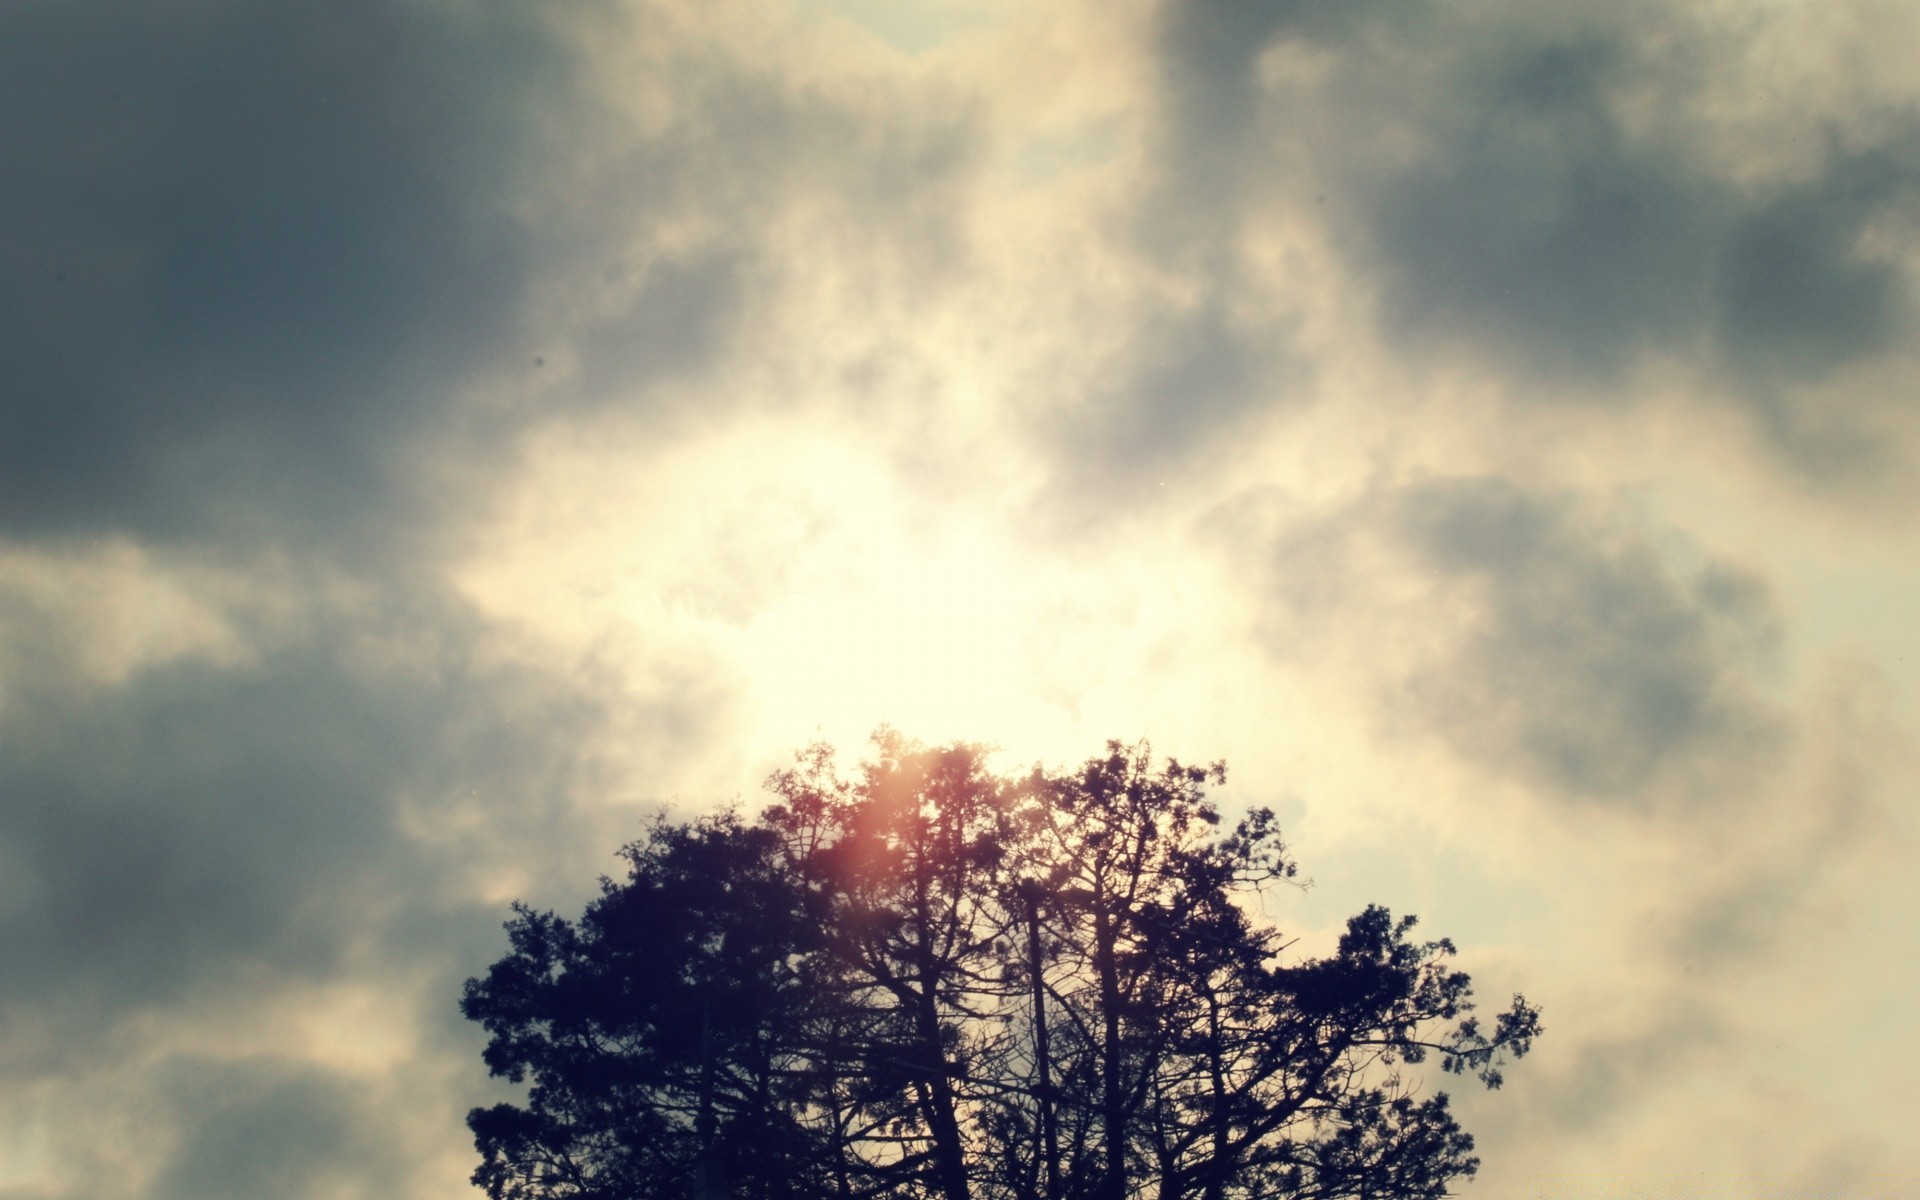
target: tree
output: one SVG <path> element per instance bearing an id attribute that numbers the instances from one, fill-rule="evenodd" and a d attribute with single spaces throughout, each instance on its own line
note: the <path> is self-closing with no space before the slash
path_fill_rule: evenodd
<path id="1" fill-rule="evenodd" d="M 496 1075 L 532 1084 L 524 1104 L 477 1109 L 468 1118 L 483 1160 L 473 1179 L 495 1200 L 663 1200 L 670 1197 L 923 1197 L 941 1200 L 1227 1200 L 1246 1196 L 1435 1197 L 1478 1166 L 1442 1091 L 1422 1096 L 1421 1062 L 1498 1087 L 1502 1062 L 1525 1054 L 1540 1031 L 1538 1012 L 1519 997 L 1487 1027 L 1474 1013 L 1468 976 L 1450 968 L 1451 943 L 1412 941 L 1414 921 L 1372 906 L 1351 919 L 1333 954 L 1305 958 L 1247 910 L 1251 894 L 1296 875 L 1271 812 L 1257 809 L 1226 830 L 1206 788 L 1224 782 L 1224 768 L 1151 763 L 1146 747 L 1116 744 L 1075 771 L 999 778 L 973 745 L 925 748 L 883 731 L 873 757 L 848 779 L 820 746 L 768 781 L 776 802 L 754 819 L 732 811 L 677 825 L 663 819 L 624 851 L 628 878 L 608 881 L 577 922 L 516 906 L 508 954 L 465 988 L 462 1010 L 491 1034 L 485 1060 Z"/>

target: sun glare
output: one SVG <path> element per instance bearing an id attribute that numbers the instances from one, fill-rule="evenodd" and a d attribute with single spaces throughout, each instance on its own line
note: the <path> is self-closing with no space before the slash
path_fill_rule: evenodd
<path id="1" fill-rule="evenodd" d="M 459 577 L 470 599 L 525 640 L 514 652 L 546 662 L 590 663 L 645 685 L 664 658 L 687 662 L 734 691 L 731 701 L 752 726 L 753 754 L 780 756 L 816 738 L 853 748 L 883 722 L 925 741 L 964 739 L 995 745 L 1019 762 L 1075 758 L 1107 737 L 1185 733 L 1161 725 L 1194 708 L 1192 688 L 1217 686 L 1235 619 L 1204 581 L 1204 562 L 1160 554 L 1151 562 L 1077 561 L 1022 539 L 1018 504 L 946 506 L 911 501 L 886 453 L 853 435 L 761 427 L 719 434 L 694 448 L 663 457 L 593 441 L 545 447 Z"/>

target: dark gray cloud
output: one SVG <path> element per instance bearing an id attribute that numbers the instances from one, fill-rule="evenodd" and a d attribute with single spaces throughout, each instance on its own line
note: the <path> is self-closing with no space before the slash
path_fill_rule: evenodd
<path id="1" fill-rule="evenodd" d="M 0 974 L 0 1026 L 41 1029 L 41 1036 L 6 1040 L 11 1068 L 34 1073 L 75 1053 L 46 1030 L 97 1034 L 132 1012 L 178 1005 L 248 978 L 311 983 L 372 962 L 453 962 L 461 951 L 483 954 L 499 914 L 476 909 L 471 900 L 490 865 L 572 893 L 629 831 L 577 793 L 584 754 L 607 719 L 604 699 L 587 682 L 475 664 L 456 609 L 433 613 L 440 628 L 388 623 L 329 629 L 239 669 L 188 659 L 151 669 L 124 686 L 105 690 L 64 679 L 10 680 L 9 707 L 0 727 L 0 856 L 9 866 L 0 955 L 33 968 Z M 661 709 L 680 715 L 682 735 L 697 730 L 710 695 L 662 696 Z M 367 656 L 378 645 L 406 646 L 424 659 L 386 666 Z M 450 988 L 473 962 L 448 967 Z"/>
<path id="2" fill-rule="evenodd" d="M 1195 144 L 1233 142 L 1246 131 L 1262 100 L 1258 69 L 1260 58 L 1276 40 L 1294 40 L 1317 46 L 1336 45 L 1368 34 L 1382 17 L 1413 26 L 1425 21 L 1421 6 L 1376 0 L 1195 0 L 1162 7 L 1155 32 L 1173 130 Z"/>
<path id="3" fill-rule="evenodd" d="M 274 1060 L 221 1062 L 188 1060 L 172 1064 L 162 1075 L 154 1102 L 176 1117 L 178 1141 L 144 1195 L 154 1200 L 202 1200 L 214 1196 L 253 1194 L 295 1198 L 405 1194 L 413 1167 L 383 1133 L 377 1110 L 366 1103 L 364 1083 Z"/>
<path id="4" fill-rule="evenodd" d="M 1884 348 L 1901 329 L 1906 301 L 1903 277 L 1892 262 L 1855 252 L 1865 222 L 1912 189 L 1920 172 L 1920 145 L 1900 148 L 1879 147 L 1866 154 L 1838 156 L 1824 177 L 1770 197 L 1735 227 L 1716 282 L 1728 346 L 1749 369 L 1787 371 L 1793 376 L 1817 375 L 1851 359 Z"/>
<path id="5" fill-rule="evenodd" d="M 1113 514 L 1116 501 L 1155 493 L 1162 482 L 1196 468 L 1250 417 L 1298 399 L 1307 363 L 1295 348 L 1291 315 L 1268 312 L 1271 292 L 1241 258 L 1251 181 L 1273 167 L 1264 133 L 1257 65 L 1261 49 L 1279 35 L 1335 38 L 1361 24 L 1372 4 L 1334 5 L 1308 0 L 1199 0 L 1165 6 L 1156 27 L 1161 108 L 1148 130 L 1153 168 L 1129 207 L 1125 236 L 1162 279 L 1175 283 L 1169 294 L 1147 291 L 1124 317 L 1126 339 L 1116 351 L 1088 354 L 1076 365 L 1084 384 L 1038 424 L 1060 470 L 1050 499 L 1067 513 L 1070 528 Z"/>
<path id="6" fill-rule="evenodd" d="M 239 546 L 269 541 L 376 570 L 436 555 L 435 531 L 468 518 L 505 476 L 528 425 L 610 410 L 676 416 L 711 398 L 700 386 L 752 327 L 770 348 L 798 335 L 779 310 L 797 260 L 766 240 L 796 232 L 795 213 L 840 240 L 821 251 L 926 288 L 965 253 L 953 214 L 975 141 L 966 106 L 867 106 L 865 97 L 792 84 L 777 65 L 671 44 L 647 10 L 583 4 L 563 14 L 508 3 L 360 0 L 334 6 L 211 0 L 164 13 L 112 0 L 99 5 L 23 4 L 0 11 L 0 154 L 10 165 L 0 204 L 0 462 L 0 534 L 41 539 L 108 532 Z M 634 86 L 654 88 L 665 101 L 644 120 L 628 104 Z"/>
<path id="7" fill-rule="evenodd" d="M 1737 180 L 1696 142 L 1707 135 L 1682 116 L 1699 102 L 1692 76 L 1646 47 L 1666 40 L 1630 25 L 1571 37 L 1522 39 L 1499 53 L 1470 54 L 1419 111 L 1432 115 L 1419 162 L 1384 177 L 1364 214 L 1365 234 L 1387 279 L 1386 317 L 1395 335 L 1467 339 L 1539 376 L 1578 388 L 1620 384 L 1645 354 L 1709 355 L 1750 399 L 1771 382 L 1806 383 L 1886 348 L 1913 319 L 1896 250 L 1865 248 L 1862 234 L 1910 200 L 1920 162 L 1910 133 L 1855 132 L 1856 146 L 1835 135 L 1809 178 L 1753 183 Z M 1677 115 L 1673 122 L 1648 129 L 1629 122 L 1623 110 L 1650 97 Z"/>
<path id="8" fill-rule="evenodd" d="M 1576 382 L 1616 379 L 1643 350 L 1688 337 L 1702 319 L 1723 199 L 1714 183 L 1686 165 L 1679 148 L 1630 137 L 1610 107 L 1619 76 L 1629 74 L 1628 51 L 1618 43 L 1596 40 L 1525 45 L 1461 73 L 1452 102 L 1437 106 L 1453 124 L 1430 131 L 1423 161 L 1382 181 L 1369 206 L 1370 233 L 1392 285 L 1385 295 L 1386 317 L 1393 335 L 1470 337 L 1547 375 L 1571 375 Z"/>
<path id="9" fill-rule="evenodd" d="M 1161 128 L 1155 131 L 1161 173 L 1143 199 L 1138 221 L 1143 244 L 1163 259 L 1177 261 L 1184 255 L 1219 256 L 1237 229 L 1236 199 L 1249 156 L 1251 128 L 1260 106 L 1255 67 L 1259 52 L 1302 6 L 1234 0 L 1201 0 L 1197 3 L 1168 5 L 1163 11 L 1160 31 L 1165 112 Z"/>
<path id="10" fill-rule="evenodd" d="M 1261 80 L 1260 62 L 1267 50 L 1282 43 L 1336 49 L 1344 45 L 1361 55 L 1376 19 L 1419 20 L 1419 8 L 1378 0 L 1332 3 L 1321 0 L 1194 0 L 1164 4 L 1152 29 L 1159 93 L 1147 132 L 1150 142 L 1148 174 L 1133 202 L 1131 230 L 1134 247 L 1159 268 L 1197 277 L 1214 297 L 1236 297 L 1247 285 L 1240 257 L 1248 225 L 1257 224 L 1272 201 L 1274 177 L 1290 178 L 1303 187 L 1320 169 L 1307 152 L 1301 135 L 1309 113 L 1278 109 Z M 1314 97 L 1316 107 L 1331 105 L 1331 97 Z"/>
<path id="11" fill-rule="evenodd" d="M 1219 439 L 1240 422 L 1282 399 L 1297 382 L 1287 329 L 1238 321 L 1214 299 L 1197 306 L 1155 305 L 1141 315 L 1135 336 L 1092 372 L 1093 380 L 1086 396 L 1053 416 L 1050 433 L 1059 466 L 1056 486 L 1059 498 L 1098 509 L 1137 502 L 1221 451 Z"/>
<path id="12" fill-rule="evenodd" d="M 1665 766 L 1710 747 L 1751 739 L 1756 751 L 1769 722 L 1747 690 L 1753 654 L 1770 637 L 1771 611 L 1764 587 L 1754 576 L 1711 561 L 1689 577 L 1675 573 L 1645 541 L 1585 525 L 1565 501 L 1526 493 L 1501 480 L 1442 480 L 1409 489 L 1394 502 L 1396 533 L 1443 586 L 1469 588 L 1477 609 L 1454 654 L 1408 679 L 1406 693 L 1432 727 L 1469 754 L 1518 770 L 1569 794 L 1635 802 Z"/>
<path id="13" fill-rule="evenodd" d="M 1415 9 L 1376 0 L 1335 3 L 1324 0 L 1195 0 L 1164 5 L 1156 30 L 1163 94 L 1160 127 L 1156 130 L 1161 176 L 1143 198 L 1148 243 L 1166 249 L 1187 241 L 1210 241 L 1233 232 L 1231 206 L 1246 181 L 1269 171 L 1280 140 L 1273 137 L 1259 73 L 1259 58 L 1276 41 L 1296 41 L 1319 47 L 1361 40 L 1380 16 L 1419 20 Z"/>
<path id="14" fill-rule="evenodd" d="M 564 57 L 527 9 L 362 0 L 327 6 L 216 0 L 162 10 L 114 2 L 10 4 L 0 16 L 0 151 L 9 165 L 0 218 L 8 233 L 0 282 L 0 356 L 7 378 L 0 414 L 0 527 L 15 533 L 113 527 L 172 533 L 207 521 L 243 528 L 264 509 L 323 526 L 386 494 L 395 451 L 473 370 L 512 352 L 529 246 L 510 206 L 521 192 L 537 111 L 563 96 Z"/>
<path id="15" fill-rule="evenodd" d="M 657 387 L 726 361 L 746 314 L 767 315 L 784 279 L 761 243 L 790 207 L 804 204 L 866 256 L 908 255 L 918 284 L 960 251 L 950 210 L 972 143 L 965 113 L 880 112 L 789 85 L 769 68 L 691 52 L 635 59 L 673 86 L 665 123 L 646 128 L 602 89 L 623 86 L 578 46 L 648 42 L 647 21 L 587 5 L 562 18 L 521 5 L 377 0 L 318 6 L 215 0 L 165 12 L 112 0 L 102 4 L 23 3 L 0 11 L 0 149 L 10 180 L 0 197 L 0 371 L 0 532 L 34 537 L 121 529 L 147 536 L 290 540 L 312 550 L 391 540 L 420 510 L 445 515 L 466 499 L 420 494 L 452 478 L 447 461 L 495 462 L 528 422 L 608 407 L 658 406 Z M 656 231 L 678 223 L 678 242 L 663 248 Z"/>
<path id="16" fill-rule="evenodd" d="M 1693 565 L 1674 565 L 1642 534 L 1565 496 L 1531 492 L 1499 478 L 1439 479 L 1376 493 L 1349 508 L 1290 528 L 1276 543 L 1273 583 L 1279 613 L 1269 631 L 1282 653 L 1301 653 L 1335 621 L 1361 622 L 1389 645 L 1440 647 L 1384 667 L 1380 694 L 1384 718 L 1439 736 L 1468 758 L 1565 796 L 1633 806 L 1650 805 L 1664 773 L 1736 748 L 1743 759 L 1758 760 L 1779 723 L 1760 696 L 1776 640 L 1775 618 L 1764 581 L 1735 565 L 1703 557 Z M 1377 596 L 1405 596 L 1400 573 L 1411 570 L 1424 599 L 1381 608 Z"/>
<path id="17" fill-rule="evenodd" d="M 405 850 L 392 818 L 389 794 L 419 732 L 403 697 L 372 694 L 314 663 L 288 663 L 249 678 L 231 679 L 195 666 L 165 669 L 130 695 L 76 710 L 41 702 L 0 729 L 7 745 L 5 833 L 13 858 L 32 864 L 33 875 L 3 928 L 7 956 L 37 969 L 7 976 L 0 1004 L 58 1005 L 68 1013 L 92 1006 L 173 1001 L 221 962 L 265 960 L 279 970 L 322 974 L 336 967 L 342 943 L 352 936 L 368 888 L 391 876 Z"/>
<path id="18" fill-rule="evenodd" d="M 498 881 L 512 877 L 533 903 L 577 908 L 622 842 L 639 834 L 643 814 L 605 805 L 597 751 L 613 725 L 673 742 L 676 752 L 698 757 L 724 697 L 709 680 L 663 678 L 661 694 L 634 697 L 634 683 L 499 665 L 474 652 L 480 627 L 455 601 L 400 590 L 338 610 L 316 601 L 299 630 L 244 665 L 181 657 L 110 685 L 76 675 L 73 654 L 11 654 L 0 748 L 0 960 L 0 1089 L 43 1096 L 55 1154 L 81 1153 L 67 1131 L 118 1121 L 144 1144 L 172 1146 L 150 1183 L 136 1188 L 115 1155 L 75 1166 L 73 1200 L 81 1196 L 414 1195 L 417 1172 L 464 1141 L 457 1114 L 487 1095 L 476 1035 L 457 1015 L 459 984 L 503 951 Z M 259 1047 L 273 1008 L 342 985 L 373 992 L 388 1019 L 417 1038 L 411 1055 L 383 1065 L 375 1087 L 305 1060 L 305 1045 Z M 6 634 L 19 642 L 72 636 L 44 614 L 15 609 Z M 210 1061 L 227 1019 L 240 1022 L 247 1052 L 271 1058 Z M 100 1112 L 65 1113 L 109 1077 L 119 1081 Z M 465 1096 L 446 1092 L 457 1064 L 469 1067 Z M 444 1130 L 421 1124 L 444 1106 Z"/>
<path id="19" fill-rule="evenodd" d="M 1637 369 L 1654 358 L 1689 362 L 1719 381 L 1702 398 L 1733 398 L 1804 468 L 1831 469 L 1895 397 L 1854 395 L 1843 413 L 1821 412 L 1809 389 L 1842 370 L 1899 350 L 1915 327 L 1910 267 L 1920 111 L 1901 99 L 1832 114 L 1821 145 L 1773 155 L 1764 167 L 1713 121 L 1747 48 L 1740 30 L 1705 25 L 1661 4 L 1542 10 L 1513 5 L 1335 5 L 1217 1 L 1164 7 L 1158 46 L 1165 88 L 1152 182 L 1143 194 L 1137 244 L 1156 264 L 1199 264 L 1234 294 L 1230 265 L 1249 227 L 1280 211 L 1314 213 L 1377 305 L 1385 345 L 1412 360 L 1465 350 L 1506 380 L 1516 399 L 1635 401 Z M 1790 96 L 1767 96 L 1785 121 L 1804 117 Z"/>

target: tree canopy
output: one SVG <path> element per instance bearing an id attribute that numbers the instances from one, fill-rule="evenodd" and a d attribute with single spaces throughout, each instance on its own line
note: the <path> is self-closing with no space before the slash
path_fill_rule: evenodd
<path id="1" fill-rule="evenodd" d="M 1434 1197 L 1478 1168 L 1471 1140 L 1418 1063 L 1499 1087 L 1502 1062 L 1526 1053 L 1540 1030 L 1538 1012 L 1519 996 L 1489 1023 L 1474 1014 L 1468 975 L 1450 967 L 1451 943 L 1413 940 L 1415 921 L 1373 906 L 1351 918 L 1332 953 L 1308 957 L 1250 911 L 1250 896 L 1296 875 L 1272 813 L 1260 808 L 1227 827 L 1206 789 L 1224 782 L 1223 766 L 1154 765 L 1146 747 L 1117 744 L 1077 769 L 1000 778 L 970 744 L 927 749 L 887 732 L 851 778 L 818 746 L 768 782 L 776 802 L 752 818 L 733 810 L 683 823 L 659 818 L 577 921 L 516 905 L 507 955 L 466 986 L 461 1009 L 492 1036 L 484 1057 L 494 1074 L 531 1084 L 524 1103 L 476 1109 L 468 1116 L 482 1161 L 473 1178 L 494 1200 L 859 1197 L 1002 1200 L 1226 1200 L 1241 1197 Z"/>

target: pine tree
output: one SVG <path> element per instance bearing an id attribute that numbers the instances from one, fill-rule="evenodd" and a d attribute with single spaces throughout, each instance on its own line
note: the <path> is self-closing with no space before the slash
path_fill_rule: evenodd
<path id="1" fill-rule="evenodd" d="M 1451 943 L 1411 941 L 1414 922 L 1373 906 L 1352 918 L 1333 955 L 1292 958 L 1280 933 L 1249 916 L 1248 896 L 1296 875 L 1271 812 L 1256 809 L 1227 830 L 1206 789 L 1224 782 L 1224 767 L 1153 766 L 1146 747 L 1119 745 L 1071 772 L 996 777 L 977 746 L 921 747 L 886 732 L 854 778 L 841 777 L 829 750 L 816 746 L 768 782 L 776 801 L 753 821 L 731 812 L 680 825 L 662 820 L 624 852 L 629 877 L 610 882 L 577 922 L 517 907 L 509 954 L 466 988 L 462 1011 L 487 1029 L 493 1073 L 532 1084 L 525 1103 L 474 1110 L 469 1119 L 483 1160 L 473 1179 L 495 1200 L 649 1200 L 672 1197 L 927 1197 L 942 1200 L 1223 1200 L 1251 1196 L 1434 1197 L 1478 1167 L 1443 1091 L 1421 1097 L 1421 1062 L 1498 1087 L 1502 1061 L 1525 1054 L 1540 1031 L 1538 1012 L 1519 997 L 1487 1028 L 1474 1016 L 1468 976 L 1449 967 Z"/>

